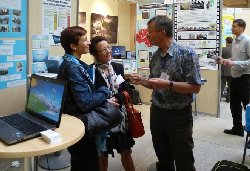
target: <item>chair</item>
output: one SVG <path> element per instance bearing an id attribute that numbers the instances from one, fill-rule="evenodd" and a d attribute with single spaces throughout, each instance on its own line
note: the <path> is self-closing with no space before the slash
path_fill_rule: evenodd
<path id="1" fill-rule="evenodd" d="M 242 164 L 244 164 L 245 160 L 246 152 L 248 141 L 250 133 L 250 132 L 246 131 L 246 129 L 244 128 L 247 133 L 246 138 L 244 149 L 243 157 Z"/>

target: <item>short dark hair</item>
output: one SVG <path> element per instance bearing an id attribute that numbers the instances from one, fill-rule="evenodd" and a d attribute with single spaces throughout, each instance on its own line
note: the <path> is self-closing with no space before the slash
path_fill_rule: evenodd
<path id="1" fill-rule="evenodd" d="M 233 38 L 229 36 L 229 37 L 226 38 L 226 43 L 231 44 L 232 44 L 233 40 Z"/>
<path id="2" fill-rule="evenodd" d="M 233 21 L 233 23 L 237 23 L 239 27 L 243 27 L 245 30 L 246 26 L 246 22 L 242 19 L 237 19 Z"/>
<path id="3" fill-rule="evenodd" d="M 160 15 L 156 15 L 158 16 L 155 16 L 149 20 L 147 24 L 149 25 L 150 23 L 155 22 L 155 28 L 158 30 L 165 30 L 166 36 L 171 37 L 173 37 L 173 23 L 171 19 L 166 16 Z"/>
<path id="4" fill-rule="evenodd" d="M 97 36 L 95 37 L 90 40 L 91 44 L 89 46 L 89 51 L 91 55 L 96 56 L 98 55 L 97 48 L 96 47 L 99 42 L 103 41 L 107 41 L 107 39 L 105 37 L 101 36 Z"/>
<path id="5" fill-rule="evenodd" d="M 73 51 L 71 47 L 70 48 L 70 44 L 78 44 L 79 40 L 82 36 L 86 35 L 87 31 L 83 28 L 79 26 L 74 26 L 66 28 L 61 32 L 61 37 L 60 39 L 61 45 L 64 49 L 66 54 L 72 54 Z"/>

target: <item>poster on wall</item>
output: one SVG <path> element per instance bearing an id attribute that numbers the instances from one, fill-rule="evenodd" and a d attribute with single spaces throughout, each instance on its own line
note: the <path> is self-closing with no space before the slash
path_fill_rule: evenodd
<path id="1" fill-rule="evenodd" d="M 78 12 L 78 26 L 85 28 L 86 28 L 86 12 Z"/>
<path id="2" fill-rule="evenodd" d="M 57 73 L 59 66 L 62 62 L 62 56 L 49 56 L 49 35 L 32 35 L 32 41 L 31 39 L 32 45 L 31 43 L 32 49 L 32 73 L 37 73 L 35 74 L 42 73 Z"/>
<path id="3" fill-rule="evenodd" d="M 62 30 L 70 26 L 71 18 L 71 0 L 63 0 L 57 1 L 47 0 L 43 0 L 42 3 L 42 31 L 43 35 L 49 35 L 49 45 L 54 46 L 59 46 L 60 42 L 60 34 Z"/>
<path id="4" fill-rule="evenodd" d="M 207 67 L 207 69 L 218 70 L 218 65 L 210 58 L 215 55 L 219 55 L 220 31 L 220 17 L 219 12 L 220 4 L 219 0 L 190 0 L 189 2 L 185 2 L 174 5 L 176 9 L 175 14 L 175 38 L 178 43 L 179 44 L 193 48 L 199 57 L 200 65 L 203 67 Z"/>
<path id="5" fill-rule="evenodd" d="M 150 19 L 151 18 L 157 15 L 163 15 L 168 17 L 173 20 L 173 4 L 166 4 L 164 0 L 157 0 L 159 1 L 154 1 L 154 3 L 147 1 L 140 1 L 137 7 L 137 16 L 136 37 L 136 57 L 137 61 L 138 73 L 143 76 L 148 76 L 149 74 L 149 62 L 152 56 L 153 52 L 157 50 L 158 46 L 152 46 L 148 38 L 147 37 L 148 32 L 147 29 L 147 23 Z"/>
<path id="6" fill-rule="evenodd" d="M 232 30 L 232 25 L 234 20 L 234 16 L 232 15 L 223 15 L 222 18 L 222 42 L 221 40 L 222 44 L 222 47 L 225 47 L 226 45 L 226 38 L 229 37 L 233 37 Z"/>
<path id="7" fill-rule="evenodd" d="M 10 0 L 0 0 L 0 38 L 14 38 L 19 37 L 21 38 L 26 36 L 26 0 L 14 0 L 16 1 Z"/>
<path id="8" fill-rule="evenodd" d="M 27 0 L 0 0 L 0 89 L 4 89 L 17 86 L 24 85 L 26 84 L 27 67 L 26 44 L 26 28 L 27 20 L 26 22 L 27 12 Z"/>
<path id="9" fill-rule="evenodd" d="M 26 40 L 1 40 L 0 43 L 0 89 L 3 89 L 17 86 L 26 84 L 27 63 L 26 48 Z"/>
<path id="10" fill-rule="evenodd" d="M 101 14 L 91 13 L 91 38 L 95 37 L 96 36 L 104 36 L 106 39 L 107 37 L 108 43 L 114 44 L 117 43 L 117 39 L 118 23 L 118 16 L 108 16 L 110 15 L 105 16 Z"/>

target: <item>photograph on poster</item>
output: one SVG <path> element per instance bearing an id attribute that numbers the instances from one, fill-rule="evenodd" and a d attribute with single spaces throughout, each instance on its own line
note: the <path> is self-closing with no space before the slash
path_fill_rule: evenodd
<path id="1" fill-rule="evenodd" d="M 187 3 L 181 3 L 180 6 L 180 10 L 190 10 L 190 3 L 189 2 Z"/>
<path id="2" fill-rule="evenodd" d="M 9 9 L 5 8 L 0 8 L 0 15 L 9 15 Z"/>
<path id="3" fill-rule="evenodd" d="M 188 40 L 192 39 L 199 40 L 214 39 L 216 39 L 216 31 L 187 31 L 185 32 L 178 32 L 177 35 L 177 39 L 180 40 Z"/>
<path id="4" fill-rule="evenodd" d="M 199 58 L 210 58 L 212 56 L 216 55 L 216 49 L 194 49 L 196 53 Z"/>
<path id="5" fill-rule="evenodd" d="M 34 62 L 36 63 L 32 63 L 32 70 L 33 72 L 31 73 L 47 73 L 48 72 L 47 69 L 45 62 Z"/>
<path id="6" fill-rule="evenodd" d="M 178 23 L 177 28 L 178 33 L 180 31 L 216 31 L 216 23 L 199 23 L 195 22 L 193 23 Z"/>
<path id="7" fill-rule="evenodd" d="M 149 10 L 142 10 L 142 19 L 149 19 L 150 17 L 150 15 Z"/>
<path id="8" fill-rule="evenodd" d="M 163 3 L 152 3 L 150 4 L 141 5 L 140 4 L 139 9 L 150 9 L 157 8 L 168 7 L 168 5 Z"/>
<path id="9" fill-rule="evenodd" d="M 15 9 L 13 9 L 12 14 L 15 16 L 21 16 L 21 10 Z"/>
<path id="10" fill-rule="evenodd" d="M 23 71 L 23 66 L 22 62 L 16 62 L 16 71 L 19 72 Z"/>
<path id="11" fill-rule="evenodd" d="M 48 56 L 49 50 L 47 49 L 33 49 L 32 52 L 32 56 L 33 62 L 43 62 L 47 60 L 48 60 Z"/>
<path id="12" fill-rule="evenodd" d="M 185 46 L 188 46 L 192 48 L 215 48 L 216 46 L 216 40 L 195 40 L 197 41 L 189 40 L 180 40 L 179 39 L 178 44 Z"/>
<path id="13" fill-rule="evenodd" d="M 123 60 L 124 74 L 131 74 L 132 72 L 132 61 L 130 60 L 123 59 L 125 60 Z"/>
<path id="14" fill-rule="evenodd" d="M 21 32 L 21 27 L 19 26 L 13 26 L 12 28 L 12 32 Z"/>
<path id="15" fill-rule="evenodd" d="M 195 1 L 190 3 L 190 10 L 200 9 L 204 9 L 205 5 L 204 6 L 204 1 L 202 0 L 198 0 L 200 1 Z"/>
<path id="16" fill-rule="evenodd" d="M 85 28 L 86 26 L 86 12 L 79 12 L 78 15 L 78 26 Z"/>
<path id="17" fill-rule="evenodd" d="M 0 75 L 7 75 L 8 73 L 8 68 L 0 68 Z"/>
<path id="18" fill-rule="evenodd" d="M 5 25 L 9 24 L 9 16 L 1 16 L 0 19 L 0 24 L 7 24 Z"/>
<path id="19" fill-rule="evenodd" d="M 9 32 L 9 26 L 5 26 L 3 25 L 1 26 L 0 24 L 0 32 Z"/>
<path id="20" fill-rule="evenodd" d="M 185 23 L 189 21 L 196 22 L 209 22 L 216 23 L 217 17 L 217 12 L 206 10 L 179 10 L 177 13 L 177 18 L 178 18 L 177 22 L 180 23 Z"/>
<path id="21" fill-rule="evenodd" d="M 145 50 L 139 50 L 138 55 L 138 57 L 139 67 L 144 68 L 148 68 L 149 66 L 149 51 Z"/>
<path id="22" fill-rule="evenodd" d="M 156 9 L 155 11 L 155 15 L 164 15 L 168 17 L 168 18 L 172 18 L 172 13 L 168 13 L 167 9 Z"/>
<path id="23" fill-rule="evenodd" d="M 117 43 L 117 39 L 118 23 L 118 16 L 108 16 L 110 15 L 105 16 L 101 14 L 99 14 L 91 13 L 91 38 L 92 38 L 96 36 L 103 36 L 108 39 L 108 43 Z"/>
<path id="24" fill-rule="evenodd" d="M 21 19 L 18 17 L 14 17 L 13 19 L 12 17 L 12 22 L 17 25 L 21 25 Z"/>

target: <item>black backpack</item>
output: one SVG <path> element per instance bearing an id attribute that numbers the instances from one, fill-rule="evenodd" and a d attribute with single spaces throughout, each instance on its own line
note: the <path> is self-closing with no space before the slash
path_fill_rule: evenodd
<path id="1" fill-rule="evenodd" d="M 218 161 L 214 166 L 211 171 L 250 171 L 247 166 L 243 165 L 244 164 L 235 163 L 230 161 L 224 160 L 220 161 Z"/>

